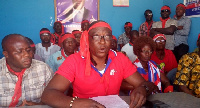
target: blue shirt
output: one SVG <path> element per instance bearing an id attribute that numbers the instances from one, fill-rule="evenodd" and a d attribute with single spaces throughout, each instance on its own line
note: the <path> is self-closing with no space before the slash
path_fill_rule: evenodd
<path id="1" fill-rule="evenodd" d="M 57 52 L 53 54 L 45 61 L 51 68 L 54 72 L 56 72 L 61 64 L 64 62 L 65 58 L 62 56 L 61 51 L 57 51 Z M 65 56 L 67 57 L 66 53 Z"/>

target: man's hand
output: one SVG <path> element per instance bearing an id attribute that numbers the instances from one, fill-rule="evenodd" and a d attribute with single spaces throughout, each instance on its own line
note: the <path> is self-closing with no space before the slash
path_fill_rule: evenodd
<path id="1" fill-rule="evenodd" d="M 105 106 L 99 103 L 98 102 L 91 99 L 85 99 L 80 98 L 76 99 L 72 104 L 72 107 L 77 108 L 105 108 Z"/>
<path id="2" fill-rule="evenodd" d="M 136 88 L 135 88 L 132 92 L 130 96 L 130 108 L 138 108 L 142 106 L 146 101 L 147 92 L 145 88 L 146 87 L 140 86 Z"/>
<path id="3" fill-rule="evenodd" d="M 157 87 L 154 83 L 147 81 L 146 81 L 141 85 L 145 85 L 149 90 L 147 92 L 147 96 L 153 93 L 160 93 L 159 88 L 158 90 L 158 85 Z"/>

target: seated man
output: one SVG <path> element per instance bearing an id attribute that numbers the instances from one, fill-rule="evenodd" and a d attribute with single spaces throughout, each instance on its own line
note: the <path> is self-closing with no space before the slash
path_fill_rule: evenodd
<path id="1" fill-rule="evenodd" d="M 80 49 L 80 40 L 82 32 L 78 30 L 73 30 L 72 33 L 75 37 L 76 41 L 76 45 L 77 43 L 76 48 L 77 53 Z"/>
<path id="2" fill-rule="evenodd" d="M 170 81 L 171 84 L 173 84 L 177 70 L 177 66 L 178 66 L 176 59 L 172 51 L 165 48 L 166 40 L 165 36 L 162 34 L 159 34 L 155 35 L 153 39 L 156 45 L 156 50 L 152 53 L 151 58 L 151 60 L 155 61 L 159 68 L 160 69 L 161 69 Z"/>
<path id="3" fill-rule="evenodd" d="M 81 39 L 80 48 L 80 52 L 72 55 L 67 58 L 59 68 L 55 75 L 43 93 L 42 102 L 50 106 L 55 107 L 70 107 L 79 108 L 83 107 L 90 108 L 94 107 L 103 108 L 104 106 L 93 100 L 89 99 L 89 98 L 93 97 L 111 95 L 115 95 L 119 94 L 119 91 L 123 78 L 135 88 L 131 94 L 131 98 L 130 107 L 140 107 L 144 103 L 149 92 L 155 91 L 155 93 L 158 89 L 153 83 L 147 82 L 143 79 L 141 75 L 137 72 L 135 67 L 133 65 L 130 60 L 121 53 L 110 50 L 111 46 L 112 34 L 112 30 L 109 24 L 103 21 L 96 21 L 92 23 L 91 22 L 88 32 L 83 32 Z M 73 88 L 73 97 L 66 96 L 64 93 L 69 87 L 72 82 Z"/>
<path id="4" fill-rule="evenodd" d="M 128 22 L 126 22 L 124 26 L 124 28 L 125 32 L 118 37 L 118 44 L 120 48 L 120 51 L 121 49 L 125 44 L 129 43 L 130 39 L 130 33 L 132 29 L 132 23 Z"/>
<path id="5" fill-rule="evenodd" d="M 62 37 L 61 42 L 61 49 L 62 47 L 61 51 L 59 51 L 51 55 L 45 62 L 51 67 L 54 72 L 57 71 L 59 66 L 63 63 L 66 58 L 72 54 L 74 54 L 76 47 L 76 42 L 75 38 L 73 34 L 66 34 Z"/>
<path id="6" fill-rule="evenodd" d="M 87 20 L 83 20 L 81 23 L 81 31 L 85 31 L 86 30 L 87 32 L 89 25 L 89 21 Z"/>
<path id="7" fill-rule="evenodd" d="M 124 51 L 127 55 L 131 61 L 131 62 L 135 61 L 137 56 L 135 55 L 133 51 L 133 47 L 135 39 L 139 37 L 139 34 L 137 30 L 132 30 L 130 34 L 130 42 L 123 46 L 121 50 L 122 51 Z"/>
<path id="8" fill-rule="evenodd" d="M 39 55 L 42 61 L 45 62 L 46 58 L 47 60 L 49 56 L 54 53 L 60 50 L 60 47 L 56 45 L 52 45 L 54 44 L 50 42 L 51 35 L 50 31 L 46 28 L 42 28 L 40 31 L 40 38 L 42 42 L 43 43 L 40 43 L 36 44 L 36 54 Z"/>
<path id="9" fill-rule="evenodd" d="M 12 34 L 5 36 L 2 41 L 2 46 L 4 58 L 0 59 L 0 107 L 14 107 L 26 105 L 38 105 L 43 103 L 40 100 L 43 91 L 46 86 L 52 77 L 52 70 L 44 63 L 40 61 L 32 59 L 32 55 L 33 53 L 29 44 L 26 38 L 21 35 L 17 34 Z"/>
<path id="10" fill-rule="evenodd" d="M 111 49 L 115 51 L 119 51 L 117 49 L 117 38 L 113 35 L 112 34 L 113 39 L 112 40 Z"/>
<path id="11" fill-rule="evenodd" d="M 194 52 L 190 53 L 183 55 L 179 61 L 178 66 L 177 72 L 176 74 L 176 78 L 174 82 L 174 84 L 178 85 L 179 86 L 179 90 L 186 93 L 197 97 L 200 98 L 200 53 L 198 52 Z M 200 37 L 199 35 L 197 42 L 198 48 L 200 48 Z"/>
<path id="12" fill-rule="evenodd" d="M 61 22 L 62 21 L 57 21 L 55 22 L 54 23 L 53 28 L 55 32 L 51 35 L 51 41 L 52 43 L 60 46 L 59 44 L 61 43 L 59 42 L 61 39 L 62 35 L 64 35 L 65 34 L 64 27 Z"/>

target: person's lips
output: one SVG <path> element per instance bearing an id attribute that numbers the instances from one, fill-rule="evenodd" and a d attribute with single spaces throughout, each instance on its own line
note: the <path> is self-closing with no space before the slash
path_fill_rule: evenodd
<path id="1" fill-rule="evenodd" d="M 104 47 L 103 47 L 99 49 L 100 54 L 101 53 L 105 53 L 106 52 L 106 48 Z"/>
<path id="2" fill-rule="evenodd" d="M 31 59 L 27 59 L 22 62 L 26 65 L 32 64 L 31 63 Z"/>

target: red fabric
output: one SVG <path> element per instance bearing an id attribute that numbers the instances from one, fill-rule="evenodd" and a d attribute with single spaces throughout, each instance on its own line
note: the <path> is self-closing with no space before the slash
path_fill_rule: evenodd
<path id="1" fill-rule="evenodd" d="M 64 27 L 62 23 L 60 22 L 62 21 L 56 21 L 54 24 L 57 22 L 60 23 L 62 28 L 60 29 L 62 29 L 62 33 L 61 34 L 53 33 L 55 34 L 54 35 L 52 35 L 52 37 L 51 42 L 55 44 L 56 38 L 55 40 L 55 36 L 53 36 L 55 35 L 59 38 L 58 39 L 58 46 L 60 46 L 61 42 L 61 36 L 65 34 Z"/>
<path id="2" fill-rule="evenodd" d="M 119 52 L 115 52 L 110 50 L 109 53 L 108 58 L 107 67 L 105 70 L 105 72 L 102 77 L 100 75 L 98 71 L 91 67 L 91 71 L 90 76 L 86 76 L 85 73 L 86 63 L 86 59 L 82 58 L 81 59 L 80 53 L 77 53 L 70 56 L 65 60 L 56 73 L 63 76 L 71 82 L 72 82 L 73 90 L 73 96 L 77 96 L 81 98 L 87 98 L 99 96 L 111 95 L 115 95 L 119 94 L 120 87 L 122 80 L 128 77 L 137 71 L 136 70 L 136 69 L 131 62 L 126 56 Z M 93 66 L 90 61 L 90 67 L 95 66 Z"/>
<path id="3" fill-rule="evenodd" d="M 198 41 L 200 37 L 200 33 L 198 36 Z"/>
<path id="4" fill-rule="evenodd" d="M 164 93 L 173 92 L 173 86 L 167 86 L 169 87 L 165 88 Z"/>
<path id="5" fill-rule="evenodd" d="M 73 36 L 75 34 L 81 34 L 83 32 L 79 31 L 74 31 L 72 32 Z"/>
<path id="6" fill-rule="evenodd" d="M 117 41 L 117 38 L 113 35 L 112 34 L 113 39 Z"/>
<path id="7" fill-rule="evenodd" d="M 168 19 L 170 19 L 170 17 L 166 19 L 162 19 L 160 16 L 160 19 L 162 23 L 162 28 L 165 28 L 165 25 Z"/>
<path id="8" fill-rule="evenodd" d="M 153 22 L 152 20 L 149 26 L 148 22 L 145 22 L 146 25 L 148 29 L 147 32 L 147 36 L 150 36 L 150 30 L 152 26 Z"/>
<path id="9" fill-rule="evenodd" d="M 171 12 L 171 10 L 168 6 L 164 6 L 160 9 L 163 10 L 170 10 Z"/>
<path id="10" fill-rule="evenodd" d="M 42 32 L 41 30 L 40 35 L 44 33 L 48 33 L 51 34 L 49 31 L 45 30 L 43 31 Z"/>
<path id="11" fill-rule="evenodd" d="M 31 44 L 30 47 L 35 47 L 35 44 Z"/>
<path id="12" fill-rule="evenodd" d="M 129 23 L 124 26 L 125 27 L 132 27 L 132 23 Z"/>
<path id="13" fill-rule="evenodd" d="M 179 7 L 179 6 L 184 8 L 185 10 L 186 8 L 184 4 L 178 4 L 176 7 L 176 8 Z"/>
<path id="14" fill-rule="evenodd" d="M 130 45 L 133 46 L 133 43 L 129 42 Z"/>
<path id="15" fill-rule="evenodd" d="M 61 54 L 66 60 L 67 57 L 65 55 L 64 49 L 61 50 Z"/>
<path id="16" fill-rule="evenodd" d="M 154 42 L 157 38 L 162 37 L 166 40 L 166 36 L 165 38 L 164 34 L 158 34 L 153 37 Z"/>
<path id="17" fill-rule="evenodd" d="M 85 23 L 89 23 L 89 21 L 88 20 L 84 20 L 80 23 L 82 24 Z"/>
<path id="18" fill-rule="evenodd" d="M 165 58 L 164 56 L 163 60 L 161 60 L 156 56 L 156 52 L 154 51 L 151 56 L 151 60 L 155 61 L 158 65 L 161 63 L 165 63 L 164 72 L 167 73 L 171 70 L 175 68 L 177 68 L 178 65 L 175 57 L 172 51 L 167 49 L 165 49 Z"/>
<path id="19" fill-rule="evenodd" d="M 65 39 L 70 38 L 76 39 L 74 38 L 76 37 L 72 34 L 66 34 L 62 36 L 61 39 L 60 43 L 62 43 Z"/>
<path id="20" fill-rule="evenodd" d="M 109 24 L 105 22 L 98 22 L 96 23 L 90 27 L 88 31 L 84 31 L 81 36 L 80 43 L 80 52 L 81 56 L 85 57 L 86 58 L 86 62 L 85 75 L 88 76 L 90 75 L 91 66 L 90 65 L 90 58 L 89 45 L 88 36 L 88 32 L 92 29 L 98 27 L 106 27 L 110 29 L 111 30 L 112 30 Z"/>
<path id="21" fill-rule="evenodd" d="M 18 81 L 16 83 L 13 98 L 12 96 L 12 100 L 9 106 L 10 107 L 15 107 L 18 103 L 18 101 L 22 94 L 21 86 L 23 75 L 26 69 L 24 69 L 20 72 L 16 72 L 12 70 L 8 64 L 6 64 L 7 67 L 9 71 L 16 75 L 18 77 Z"/>

